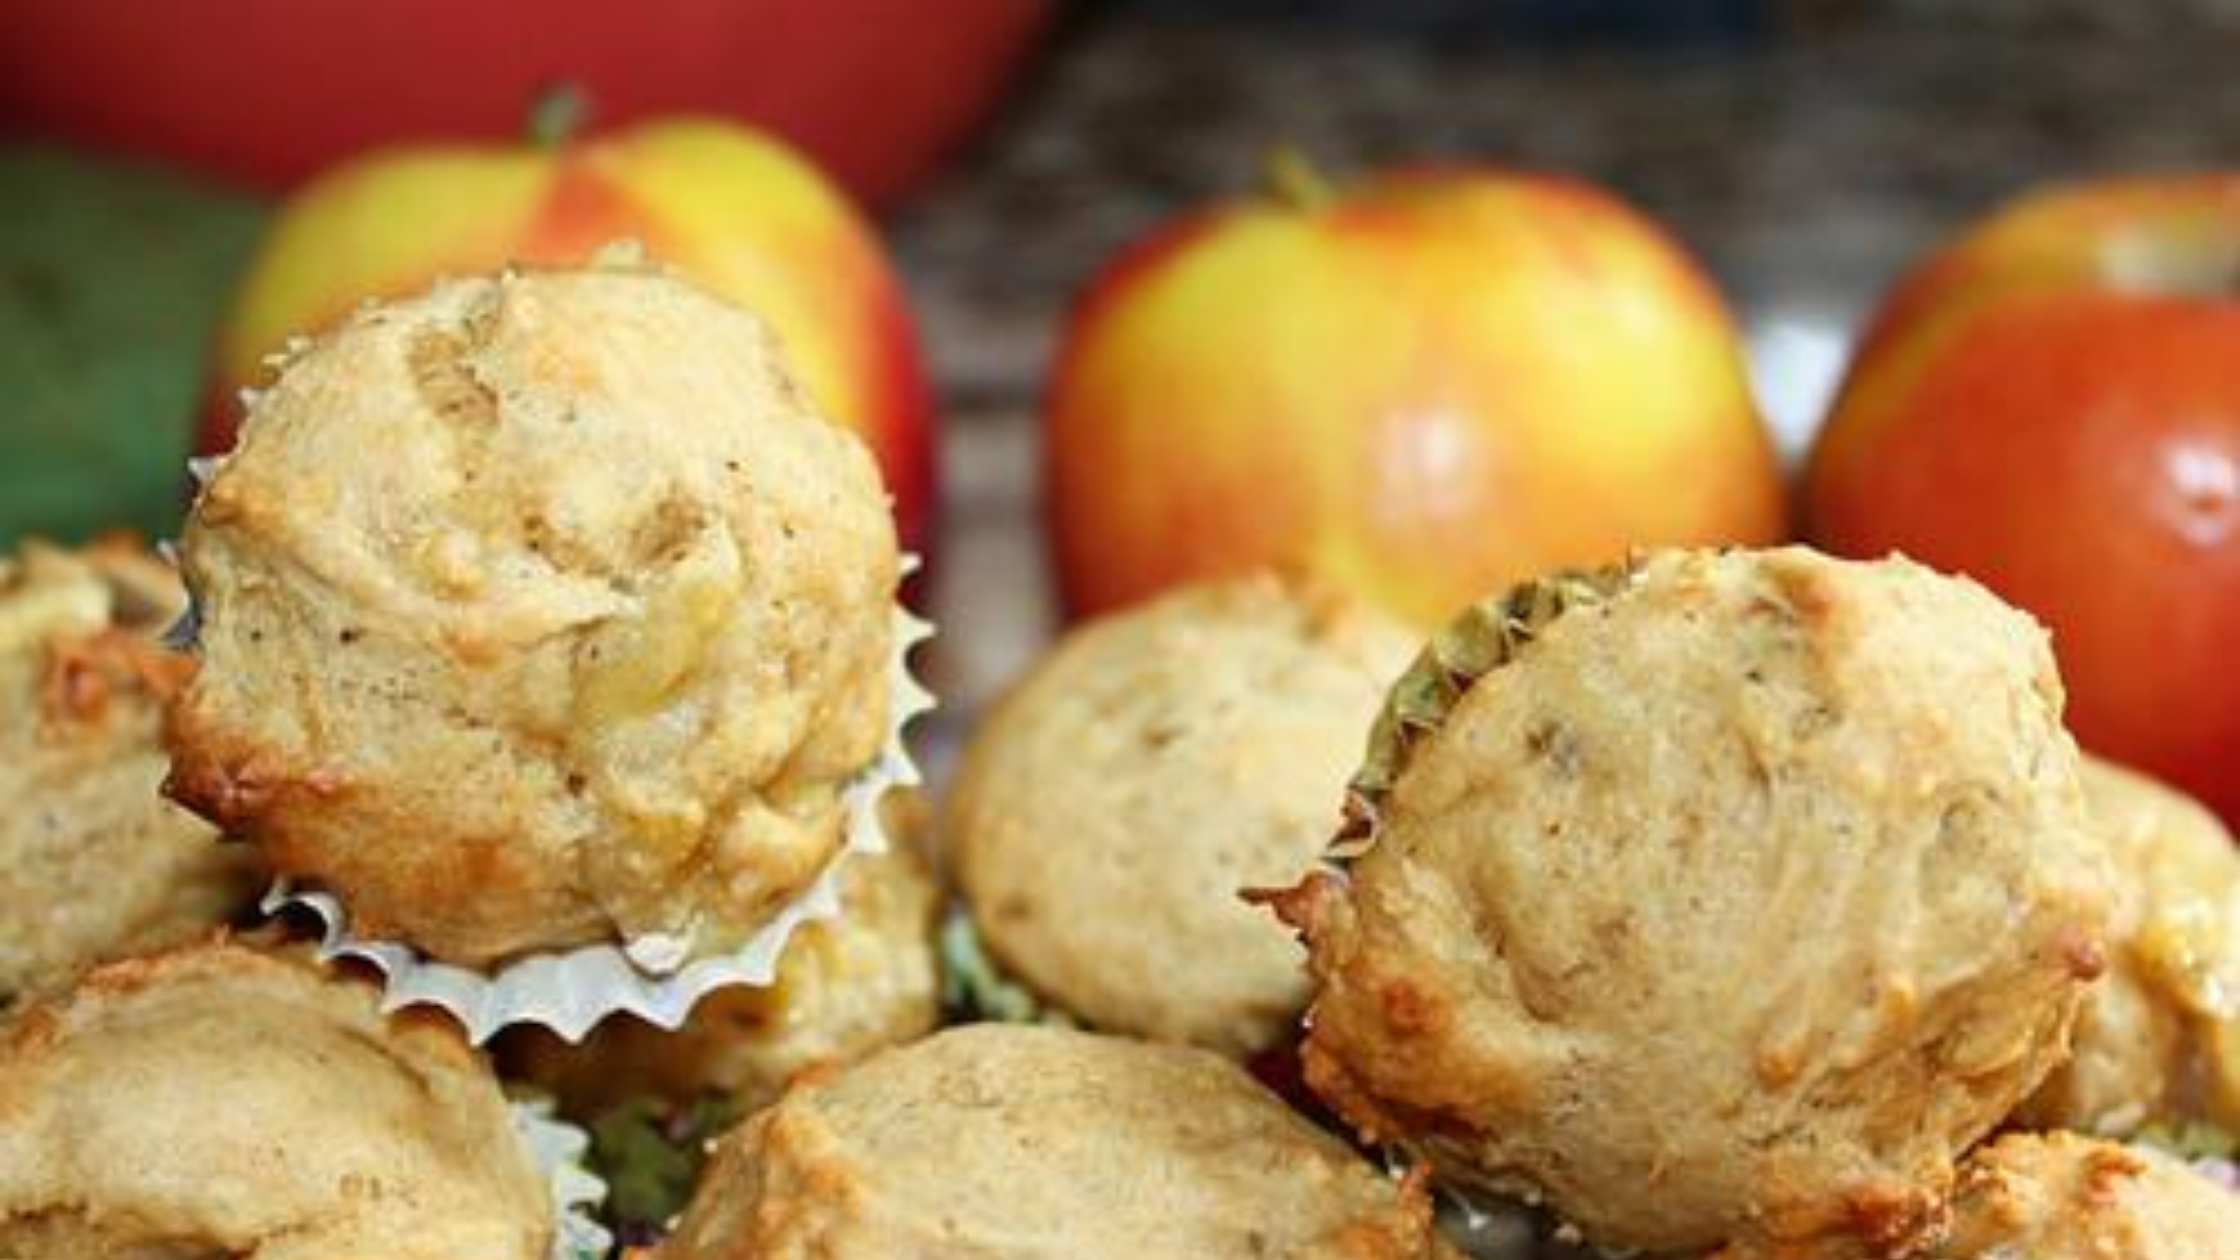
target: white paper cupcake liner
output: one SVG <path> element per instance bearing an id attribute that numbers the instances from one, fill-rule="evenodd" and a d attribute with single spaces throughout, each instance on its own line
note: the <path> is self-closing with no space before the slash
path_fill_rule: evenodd
<path id="1" fill-rule="evenodd" d="M 593 1210 L 606 1200 L 607 1185 L 583 1165 L 589 1146 L 588 1136 L 576 1127 L 553 1117 L 549 1101 L 515 1101 L 510 1105 L 514 1129 L 546 1181 L 555 1212 L 555 1227 L 548 1260 L 604 1260 L 613 1247 L 614 1237 L 593 1217 Z"/>
<path id="2" fill-rule="evenodd" d="M 384 1011 L 419 1005 L 438 1006 L 454 1017 L 477 1046 L 514 1024 L 540 1024 L 573 1043 L 609 1014 L 627 1012 L 667 1030 L 680 1026 L 699 999 L 717 988 L 738 985 L 766 988 L 774 979 L 780 954 L 794 930 L 838 915 L 840 868 L 852 854 L 885 852 L 887 844 L 878 806 L 891 789 L 918 785 L 922 779 L 903 738 L 908 723 L 934 706 L 933 696 L 910 673 L 907 656 L 934 628 L 898 605 L 894 612 L 896 647 L 890 667 L 890 727 L 880 756 L 843 789 L 844 843 L 814 882 L 742 946 L 723 955 L 691 959 L 687 942 L 665 934 L 523 956 L 486 973 L 436 961 L 404 943 L 357 937 L 350 930 L 348 912 L 335 895 L 278 879 L 260 903 L 265 914 L 296 906 L 317 915 L 323 926 L 317 951 L 323 961 L 345 956 L 371 964 L 385 975 Z"/>

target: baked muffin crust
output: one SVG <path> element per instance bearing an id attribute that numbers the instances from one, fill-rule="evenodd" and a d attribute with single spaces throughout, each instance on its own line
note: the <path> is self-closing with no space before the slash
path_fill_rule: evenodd
<path id="1" fill-rule="evenodd" d="M 1309 1082 L 1368 1136 L 1409 1146 L 1458 1183 L 1542 1197 L 1596 1244 L 1661 1252 L 1708 1248 L 1736 1238 L 1846 1236 L 1895 1255 L 1933 1234 L 1957 1156 L 1998 1122 L 2059 1062 L 2087 982 L 2103 968 L 2104 864 L 2087 838 L 2074 749 L 2060 723 L 2061 693 L 2043 630 L 1978 587 L 1896 560 L 1867 565 L 1789 550 L 1660 553 L 1630 568 L 1526 587 L 1478 613 L 1491 638 L 1452 642 L 1398 688 L 1374 749 L 1347 873 L 1315 877 L 1279 906 L 1309 939 L 1317 989 L 1305 1059 Z"/>
<path id="2" fill-rule="evenodd" d="M 1922 1260 L 2219 1260 L 2240 1255 L 2240 1195 L 2159 1151 L 2060 1132 L 2010 1133 L 1973 1151 L 1961 1167 L 1948 1234 Z M 1713 1260 L 1851 1260 L 1858 1253 L 1821 1246 L 1772 1249 L 1736 1248 L 1721 1252 Z"/>
<path id="3" fill-rule="evenodd" d="M 278 869 L 334 890 L 361 936 L 401 939 L 445 961 L 479 965 L 527 952 L 663 933 L 710 953 L 746 937 L 819 871 L 841 842 L 843 785 L 876 757 L 886 734 L 897 554 L 887 503 L 871 458 L 854 435 L 813 412 L 759 321 L 660 270 L 615 262 L 444 283 L 419 297 L 369 308 L 294 354 L 250 408 L 239 447 L 217 468 L 193 509 L 183 543 L 184 573 L 201 606 L 200 670 L 171 710 L 172 794 L 229 830 L 254 840 Z"/>
<path id="4" fill-rule="evenodd" d="M 2240 1196 L 2163 1154 L 2065 1133 L 2008 1135 L 1972 1153 L 1961 1172 L 1951 1235 L 1938 1254 L 1941 1260 L 1997 1260 L 2014 1254 L 2044 1260 L 2209 1260 L 2240 1255 Z"/>
<path id="5" fill-rule="evenodd" d="M 0 1033 L 0 1255 L 95 1260 L 220 1256 L 273 1260 L 545 1260 L 555 1220 L 550 1197 L 486 1063 L 441 1019 L 381 1016 L 374 986 L 328 973 L 297 952 L 269 953 L 221 940 L 97 967 L 68 992 L 24 1009 Z"/>
<path id="6" fill-rule="evenodd" d="M 1056 1006 L 1099 1028 L 1245 1055 L 1278 1041 L 1294 1028 L 1307 991 L 1302 953 L 1275 922 L 1240 899 L 1240 889 L 1291 883 L 1314 864 L 1338 813 L 1371 716 L 1413 646 L 1407 634 L 1366 607 L 1336 594 L 1262 576 L 1192 587 L 1077 628 L 1022 680 L 977 729 L 948 803 L 942 835 L 981 938 L 1001 964 Z"/>
<path id="7" fill-rule="evenodd" d="M 99 959 L 175 944 L 203 933 L 243 910 L 258 891 L 259 872 L 245 847 L 220 845 L 215 831 L 159 794 L 166 763 L 158 737 L 162 700 L 177 689 L 191 663 L 162 649 L 156 638 L 184 606 L 183 593 L 167 567 L 130 540 L 112 539 L 75 552 L 35 542 L 0 564 L 0 1003 Z"/>
<path id="8" fill-rule="evenodd" d="M 2232 836 L 2204 805 L 2150 778 L 2088 756 L 2081 776 L 2096 836 L 2105 843 L 2115 881 L 2109 972 L 2088 998 L 2075 1032 L 2073 1054 L 2026 1105 L 2022 1119 L 2034 1127 L 2072 1129 L 2104 1136 L 2130 1137 L 2151 1124 L 2181 1130 L 2205 1123 L 2240 1141 L 2240 855 Z"/>
<path id="9" fill-rule="evenodd" d="M 1046 1027 L 974 1024 L 881 1054 L 824 1080 L 803 1083 L 720 1142 L 691 1206 L 655 1260 L 807 1260 L 811 1257 L 940 1257 L 944 1260 L 1071 1260 L 1092 1256 L 1129 1256 L 1144 1260 L 1235 1260 L 1272 1256 L 1317 1260 L 1452 1256 L 1431 1232 L 1429 1199 L 1416 1181 L 1397 1185 L 1258 1086 L 1241 1069 L 1208 1052 Z"/>

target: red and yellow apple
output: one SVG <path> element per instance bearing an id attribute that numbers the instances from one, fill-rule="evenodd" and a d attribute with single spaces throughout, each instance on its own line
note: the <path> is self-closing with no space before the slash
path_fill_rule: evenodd
<path id="1" fill-rule="evenodd" d="M 1045 410 L 1047 505 L 1061 589 L 1073 613 L 1092 614 L 1194 578 L 1266 565 L 1319 574 L 1426 626 L 1516 579 L 1657 544 L 1768 543 L 1784 535 L 1784 497 L 1774 454 L 1747 387 L 1737 334 L 1713 286 L 1685 253 L 1644 217 L 1591 185 L 1542 175 L 1476 170 L 1407 170 L 1334 190 L 1294 178 L 1280 194 L 1210 208 L 1156 234 L 1118 258 L 1078 303 Z"/>
<path id="2" fill-rule="evenodd" d="M 828 414 L 861 432 L 878 458 L 892 494 L 905 544 L 925 545 L 934 495 L 934 438 L 929 394 L 903 295 L 875 234 L 841 193 L 798 155 L 771 138 L 726 123 L 673 118 L 550 146 L 408 148 L 377 152 L 316 179 L 286 205 L 257 252 L 218 339 L 214 380 L 197 447 L 209 453 L 229 448 L 239 415 L 237 393 L 265 375 L 264 359 L 293 336 L 315 332 L 370 298 L 413 292 L 442 275 L 491 270 L 506 263 L 578 262 L 607 242 L 634 238 L 653 257 L 762 316 L 774 328 L 807 388 Z"/>
<path id="3" fill-rule="evenodd" d="M 1809 464 L 1805 499 L 1811 537 L 1833 550 L 1870 556 L 1894 549 L 1975 577 L 2049 624 L 2069 694 L 2069 722 L 2084 745 L 2188 788 L 2240 824 L 2240 174 L 2125 179 L 2039 192 L 2005 207 L 1936 253 L 1899 284 L 1863 343 Z"/>

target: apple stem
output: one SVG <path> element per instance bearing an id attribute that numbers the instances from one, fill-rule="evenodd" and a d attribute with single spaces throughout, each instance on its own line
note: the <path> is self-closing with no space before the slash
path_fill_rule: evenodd
<path id="1" fill-rule="evenodd" d="M 549 150 L 560 148 L 572 140 L 590 116 L 591 100 L 578 84 L 568 80 L 561 80 L 539 90 L 529 105 L 524 128 L 528 140 L 537 147 Z"/>
<path id="2" fill-rule="evenodd" d="M 1335 190 L 1330 181 L 1298 145 L 1283 142 L 1270 149 L 1263 160 L 1263 181 L 1270 195 L 1292 209 L 1306 211 L 1320 209 L 1335 200 Z"/>

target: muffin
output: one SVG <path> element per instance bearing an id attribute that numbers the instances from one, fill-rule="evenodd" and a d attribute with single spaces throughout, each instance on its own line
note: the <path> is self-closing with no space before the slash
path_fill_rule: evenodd
<path id="1" fill-rule="evenodd" d="M 1361 775 L 1342 876 L 1322 873 L 1280 897 L 1279 908 L 1307 937 L 1317 989 L 1304 1056 L 1309 1083 L 1370 1138 L 1411 1148 L 1460 1185 L 1540 1197 L 1600 1247 L 1689 1252 L 1740 1239 L 1848 1237 L 1869 1251 L 1899 1254 L 1932 1232 L 1958 1155 L 2007 1115 L 2061 1060 L 2087 984 L 2102 968 L 2105 866 L 2087 831 L 2075 749 L 2061 726 L 2061 691 L 2043 630 L 1981 589 L 1899 560 L 1853 564 L 1794 549 L 1657 554 L 1626 568 L 1536 582 L 1472 611 L 1397 685 Z"/>
<path id="2" fill-rule="evenodd" d="M 68 992 L 26 1007 L 0 1033 L 0 1255 L 30 1257 L 250 1256 L 271 1260 L 546 1260 L 555 1222 L 551 1197 L 487 1065 L 446 1022 L 380 1015 L 375 988 L 323 971 L 309 960 L 220 940 L 95 968 Z"/>
<path id="3" fill-rule="evenodd" d="M 1255 1084 L 1242 1069 L 1209 1052 L 1046 1027 L 974 1024 L 881 1054 L 831 1077 L 802 1083 L 720 1142 L 691 1205 L 656 1260 L 804 1260 L 808 1257 L 940 1256 L 945 1260 L 1067 1260 L 1105 1256 L 1171 1260 L 1324 1260 L 1452 1256 L 1431 1232 L 1431 1205 L 1416 1181 L 1396 1184 Z"/>
<path id="4" fill-rule="evenodd" d="M 1950 1236 L 1936 1254 L 1939 1260 L 1997 1260 L 2015 1255 L 2037 1260 L 2215 1260 L 2240 1256 L 2240 1196 L 2173 1159 L 2148 1148 L 2122 1146 L 2066 1133 L 2012 1134 L 1974 1152 L 1962 1167 Z"/>
<path id="5" fill-rule="evenodd" d="M 982 941 L 997 963 L 1046 1001 L 1094 1027 L 1247 1055 L 1288 1034 L 1306 997 L 1303 957 L 1295 941 L 1238 896 L 1242 888 L 1290 883 L 1312 866 L 1340 813 L 1346 779 L 1386 686 L 1406 663 L 1411 643 L 1401 631 L 1366 608 L 1328 591 L 1304 589 L 1264 576 L 1185 589 L 1073 630 L 984 720 L 968 749 L 943 818 L 942 841 Z"/>
<path id="6" fill-rule="evenodd" d="M 2128 1138 L 2150 1125 L 2181 1132 L 2212 1126 L 2230 1151 L 2240 1132 L 2240 858 L 2231 835 L 2203 805 L 2146 777 L 2087 756 L 2082 767 L 2086 799 L 2116 875 L 2110 973 L 2088 999 L 2076 1029 L 2073 1055 L 2029 1102 L 2023 1116 L 2032 1125 Z"/>
<path id="7" fill-rule="evenodd" d="M 2150 1148 L 2119 1145 L 2066 1132 L 2009 1134 L 1972 1152 L 1961 1168 L 1948 1237 L 1924 1255 L 1924 1260 L 2227 1260 L 2240 1255 L 2240 1194 Z M 1824 1249 L 1738 1250 L 1723 1252 L 1714 1260 L 1847 1260 L 1849 1255 Z"/>
<path id="8" fill-rule="evenodd" d="M 199 670 L 169 711 L 173 796 L 258 847 L 278 870 L 335 893 L 359 936 L 398 940 L 440 960 L 472 966 L 578 945 L 657 937 L 671 959 L 735 948 L 815 878 L 842 842 L 844 787 L 879 755 L 887 736 L 897 552 L 887 501 L 866 448 L 813 410 L 762 323 L 670 274 L 624 261 L 448 282 L 414 298 L 368 308 L 293 354 L 249 408 L 239 447 L 209 476 L 185 528 L 183 571 L 200 609 Z"/>
<path id="9" fill-rule="evenodd" d="M 166 764 L 158 737 L 162 700 L 179 686 L 189 662 L 162 651 L 156 636 L 183 608 L 183 596 L 167 567 L 130 541 L 115 538 L 74 553 L 34 542 L 0 565 L 0 1003 L 99 959 L 184 941 L 239 913 L 255 895 L 258 877 L 250 852 L 238 846 L 220 846 L 215 831 L 159 795 Z"/>
<path id="10" fill-rule="evenodd" d="M 589 1118 L 619 1103 L 650 1097 L 674 1104 L 719 1096 L 741 1114 L 769 1102 L 793 1076 L 813 1066 L 852 1062 L 879 1048 L 925 1035 L 940 1015 L 933 938 L 938 897 L 921 857 L 905 846 L 884 854 L 853 856 L 841 870 L 841 913 L 833 919 L 804 925 L 787 943 L 774 984 L 766 988 L 736 987 L 719 990 L 702 1000 L 674 1033 L 622 1014 L 609 1018 L 573 1047 L 542 1027 L 524 1027 L 508 1033 L 499 1046 L 507 1072 L 554 1092 L 569 1113 Z"/>

